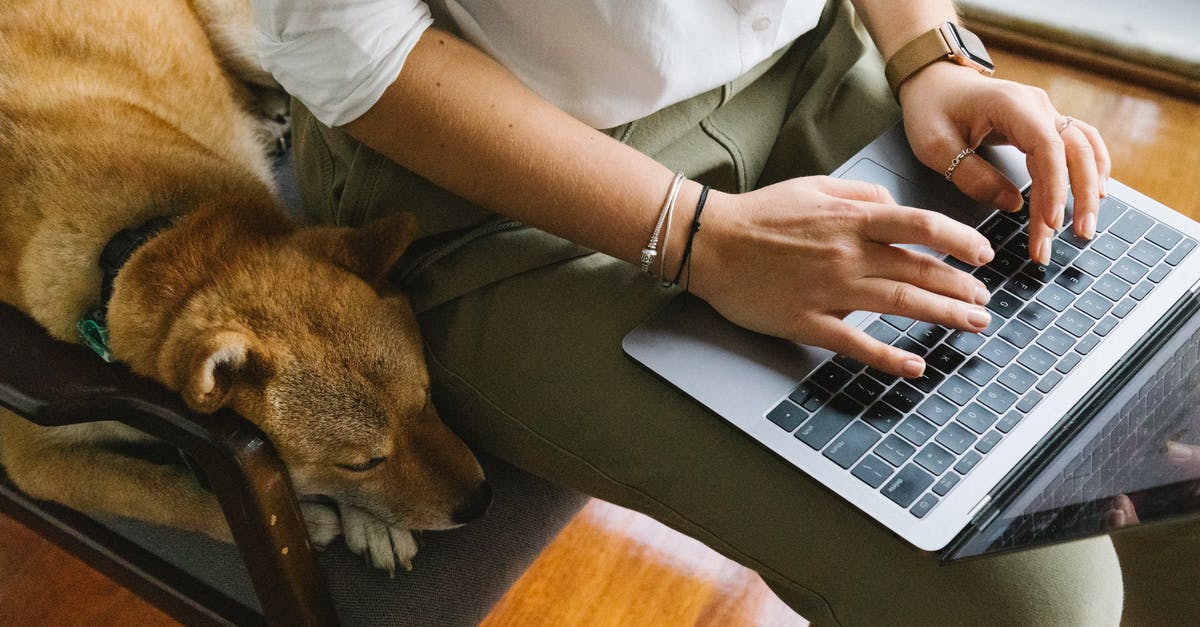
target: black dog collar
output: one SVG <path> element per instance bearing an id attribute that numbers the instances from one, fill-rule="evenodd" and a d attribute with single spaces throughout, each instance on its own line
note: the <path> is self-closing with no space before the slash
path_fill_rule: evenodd
<path id="1" fill-rule="evenodd" d="M 119 271 L 136 250 L 155 236 L 172 225 L 173 218 L 157 217 L 135 228 L 121 230 L 112 237 L 101 252 L 98 265 L 101 271 L 101 302 L 77 323 L 77 330 L 83 342 L 107 362 L 112 361 L 107 328 L 107 308 L 112 295 L 113 284 Z"/>

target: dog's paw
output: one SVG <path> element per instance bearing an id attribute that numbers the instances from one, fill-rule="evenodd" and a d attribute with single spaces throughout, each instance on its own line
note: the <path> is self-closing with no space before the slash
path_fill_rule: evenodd
<path id="1" fill-rule="evenodd" d="M 286 93 L 280 89 L 252 88 L 254 102 L 251 109 L 255 122 L 255 131 L 260 143 L 270 157 L 277 157 L 287 152 L 291 145 L 290 101 Z"/>
<path id="2" fill-rule="evenodd" d="M 335 507 L 321 503 L 309 502 L 301 502 L 300 507 L 313 545 L 318 549 L 323 549 L 338 536 L 342 534 L 341 520 Z"/>
<path id="3" fill-rule="evenodd" d="M 408 571 L 412 571 L 412 560 L 417 552 L 417 544 L 411 532 L 407 529 L 391 525 L 367 511 L 352 506 L 341 504 L 341 524 L 347 545 L 352 552 L 363 556 L 375 567 L 386 571 L 393 576 L 398 564 Z"/>

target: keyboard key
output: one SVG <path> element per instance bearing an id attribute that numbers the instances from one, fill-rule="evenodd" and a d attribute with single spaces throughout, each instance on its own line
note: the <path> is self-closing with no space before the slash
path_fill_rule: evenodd
<path id="1" fill-rule="evenodd" d="M 1070 333 L 1076 337 L 1082 337 L 1091 327 L 1094 323 L 1093 319 L 1077 309 L 1073 308 L 1063 313 L 1056 321 L 1055 325 Z"/>
<path id="2" fill-rule="evenodd" d="M 1147 240 L 1152 242 L 1165 250 L 1169 251 L 1183 239 L 1183 235 L 1165 224 L 1158 224 L 1152 228 L 1146 236 Z"/>
<path id="3" fill-rule="evenodd" d="M 1061 266 L 1065 266 L 1071 262 L 1074 258 L 1080 254 L 1080 250 L 1055 237 L 1051 244 L 1051 261 Z"/>
<path id="4" fill-rule="evenodd" d="M 840 435 L 827 447 L 823 451 L 823 455 L 836 463 L 844 469 L 848 469 L 872 447 L 881 437 L 874 429 L 861 422 L 855 422 Z"/>
<path id="5" fill-rule="evenodd" d="M 1119 301 L 1131 289 L 1131 285 L 1112 275 L 1105 275 L 1098 279 L 1093 288 L 1097 292 L 1114 302 Z"/>
<path id="6" fill-rule="evenodd" d="M 785 399 L 782 403 L 767 414 L 767 418 L 773 423 L 788 432 L 794 431 L 809 415 L 797 405 Z"/>
<path id="7" fill-rule="evenodd" d="M 913 319 L 901 316 L 888 314 L 890 315 L 882 315 L 881 319 L 900 331 L 905 331 L 915 322 Z"/>
<path id="8" fill-rule="evenodd" d="M 1039 330 L 1043 330 L 1051 324 L 1058 313 L 1036 302 L 1031 302 L 1022 309 L 1018 314 L 1017 318 L 1022 321 Z"/>
<path id="9" fill-rule="evenodd" d="M 870 377 L 886 386 L 889 386 L 903 379 L 901 377 L 890 374 L 871 367 L 869 367 L 866 372 Z"/>
<path id="10" fill-rule="evenodd" d="M 1094 277 L 1098 277 L 1102 274 L 1110 267 L 1111 263 L 1107 258 L 1093 251 L 1086 251 L 1077 258 L 1072 265 L 1077 268 Z"/>
<path id="11" fill-rule="evenodd" d="M 945 343 L 965 355 L 970 354 L 983 345 L 985 338 L 979 334 L 962 331 L 954 331 L 947 339 Z"/>
<path id="12" fill-rule="evenodd" d="M 829 397 L 828 393 L 815 384 L 808 381 L 804 381 L 789 395 L 789 399 L 794 403 L 798 405 L 803 405 L 811 399 L 817 396 L 823 396 L 818 403 L 823 404 Z"/>
<path id="13" fill-rule="evenodd" d="M 1159 247 L 1147 241 L 1140 241 L 1133 246 L 1129 251 L 1129 256 L 1147 266 L 1153 266 L 1165 257 L 1166 253 Z"/>
<path id="14" fill-rule="evenodd" d="M 882 433 L 886 433 L 901 420 L 903 414 L 885 403 L 877 402 L 869 407 L 862 416 L 863 421 Z"/>
<path id="15" fill-rule="evenodd" d="M 933 486 L 932 492 L 940 496 L 945 496 L 962 479 L 958 474 L 950 473 L 941 477 Z"/>
<path id="16" fill-rule="evenodd" d="M 1010 238 L 1002 249 L 1022 259 L 1029 259 L 1028 240 L 1028 235 L 1023 229 Z"/>
<path id="17" fill-rule="evenodd" d="M 862 411 L 863 407 L 845 395 L 837 395 L 827 405 L 816 413 L 795 432 L 795 437 L 816 450 L 820 450 L 856 417 Z"/>
<path id="18" fill-rule="evenodd" d="M 935 368 L 926 368 L 924 372 L 920 377 L 905 380 L 910 384 L 924 392 L 929 393 L 936 389 L 945 378 L 945 373 Z"/>
<path id="19" fill-rule="evenodd" d="M 937 428 L 920 417 L 914 416 L 909 416 L 896 428 L 896 433 L 903 437 L 915 445 L 922 445 L 930 439 L 936 433 Z"/>
<path id="20" fill-rule="evenodd" d="M 881 491 L 886 497 L 902 507 L 908 508 L 933 482 L 933 477 L 914 464 L 909 464 L 884 485 Z"/>
<path id="21" fill-rule="evenodd" d="M 1143 281 L 1133 288 L 1130 292 L 1130 297 L 1137 301 L 1143 300 L 1147 296 L 1150 294 L 1154 287 L 1154 284 L 1147 281 Z"/>
<path id="22" fill-rule="evenodd" d="M 1018 363 L 1037 375 L 1041 375 L 1051 370 L 1056 360 L 1056 357 L 1038 347 L 1035 346 L 1022 353 L 1018 359 Z"/>
<path id="23" fill-rule="evenodd" d="M 864 405 L 869 405 L 878 400 L 885 390 L 885 386 L 864 374 L 857 377 L 842 391 L 856 401 Z"/>
<path id="24" fill-rule="evenodd" d="M 1082 356 L 1080 354 L 1072 352 L 1063 357 L 1055 367 L 1055 370 L 1064 374 L 1068 373 L 1082 360 Z"/>
<path id="25" fill-rule="evenodd" d="M 852 472 L 852 475 L 858 478 L 872 488 L 877 488 L 882 485 L 893 472 L 891 468 L 881 460 L 869 454 L 865 459 L 856 466 Z"/>
<path id="26" fill-rule="evenodd" d="M 808 380 L 816 383 L 830 392 L 835 392 L 851 380 L 853 375 L 835 364 L 829 362 L 826 363 L 809 376 Z"/>
<path id="27" fill-rule="evenodd" d="M 924 394 L 907 383 L 903 382 L 899 382 L 888 392 L 884 396 L 883 401 L 903 412 L 909 412 L 924 399 Z"/>
<path id="28" fill-rule="evenodd" d="M 905 335 L 893 342 L 892 345 L 904 351 L 923 357 L 929 352 L 929 348 L 923 344 Z"/>
<path id="29" fill-rule="evenodd" d="M 1075 234 L 1074 229 L 1064 225 L 1066 228 L 1058 234 L 1058 238 L 1078 249 L 1084 249 L 1091 245 L 1092 241 L 1079 236 Z"/>
<path id="30" fill-rule="evenodd" d="M 1005 289 L 1022 300 L 1028 301 L 1033 298 L 1037 291 L 1042 288 L 1042 283 L 1022 273 L 1013 277 L 1005 283 L 1004 288 Z"/>
<path id="31" fill-rule="evenodd" d="M 989 382 L 999 372 L 999 368 L 988 363 L 978 356 L 973 356 L 965 362 L 959 370 L 958 374 L 964 377 L 976 385 L 981 386 Z"/>
<path id="32" fill-rule="evenodd" d="M 1195 240 L 1187 238 L 1167 256 L 1164 261 L 1171 266 L 1177 266 L 1197 245 Z"/>
<path id="33" fill-rule="evenodd" d="M 1024 368 L 1017 364 L 1012 364 L 1003 371 L 997 380 L 1006 387 L 1019 394 L 1021 394 L 1032 388 L 1037 379 L 1037 377 Z"/>
<path id="34" fill-rule="evenodd" d="M 987 238 L 989 242 L 994 249 L 999 248 L 1003 242 L 1020 228 L 1020 224 L 1002 214 L 996 213 L 977 229 L 978 231 Z"/>
<path id="35" fill-rule="evenodd" d="M 1110 234 L 1106 234 L 1097 238 L 1091 249 L 1114 261 L 1120 258 L 1129 247 L 1129 244 Z"/>
<path id="36" fill-rule="evenodd" d="M 1037 295 L 1036 300 L 1045 305 L 1058 312 L 1062 312 L 1073 302 L 1075 295 L 1067 290 L 1055 285 L 1050 285 L 1045 288 Z"/>
<path id="37" fill-rule="evenodd" d="M 991 292 L 995 292 L 1005 280 L 1005 276 L 987 267 L 980 267 L 971 274 L 976 278 Z"/>
<path id="38" fill-rule="evenodd" d="M 1098 336 L 1103 337 L 1107 336 L 1117 325 L 1119 323 L 1119 319 L 1113 316 L 1107 316 L 1099 322 L 1093 330 Z"/>
<path id="39" fill-rule="evenodd" d="M 1072 266 L 1064 269 L 1062 273 L 1055 279 L 1055 283 L 1069 290 L 1075 294 L 1082 294 L 1090 285 L 1094 279 L 1090 276 L 1078 268 Z"/>
<path id="40" fill-rule="evenodd" d="M 899 467 L 905 463 L 916 451 L 916 447 L 903 439 L 894 435 L 889 435 L 876 447 L 873 453 L 891 464 L 892 466 Z"/>
<path id="41" fill-rule="evenodd" d="M 1011 318 L 1021 307 L 1024 303 L 1014 295 L 1003 290 L 1000 290 L 994 294 L 992 298 L 987 305 L 988 309 L 1005 318 Z"/>
<path id="42" fill-rule="evenodd" d="M 1146 278 L 1153 283 L 1159 283 L 1168 276 L 1172 268 L 1171 266 L 1165 264 L 1161 264 L 1150 271 Z"/>
<path id="43" fill-rule="evenodd" d="M 1023 414 L 1015 411 L 1007 414 L 996 424 L 996 428 L 1002 433 L 1008 434 L 1023 418 Z"/>
<path id="44" fill-rule="evenodd" d="M 1004 323 L 1005 319 L 999 316 L 990 316 L 990 320 L 988 326 L 978 333 L 983 336 L 989 337 L 995 334 L 1001 327 Z"/>
<path id="45" fill-rule="evenodd" d="M 1139 211 L 1131 209 L 1119 218 L 1107 231 L 1123 240 L 1130 243 L 1136 242 L 1141 236 L 1147 232 L 1154 223 L 1152 219 Z"/>
<path id="46" fill-rule="evenodd" d="M 1037 334 L 1036 330 L 1018 320 L 1012 320 L 1000 330 L 999 337 L 1019 348 L 1023 348 L 1029 345 L 1036 338 Z"/>
<path id="47" fill-rule="evenodd" d="M 1036 342 L 1037 345 L 1060 357 L 1069 352 L 1075 343 L 1075 338 L 1058 327 L 1051 327 L 1040 336 Z"/>
<path id="48" fill-rule="evenodd" d="M 997 383 L 993 383 L 986 388 L 979 394 L 978 401 L 985 406 L 998 414 L 1006 412 L 1017 400 L 1017 395 Z"/>
<path id="49" fill-rule="evenodd" d="M 956 454 L 961 454 L 973 445 L 977 437 L 966 429 L 955 423 L 950 423 L 935 437 L 935 441 Z"/>
<path id="50" fill-rule="evenodd" d="M 856 374 L 861 372 L 867 366 L 857 360 L 842 354 L 836 354 L 832 360 L 833 362 L 849 372 Z"/>
<path id="51" fill-rule="evenodd" d="M 1042 392 L 1034 391 L 1030 391 L 1023 397 L 1018 402 L 1016 406 L 1017 411 L 1023 413 L 1027 413 L 1033 410 L 1036 406 L 1043 398 Z"/>
<path id="52" fill-rule="evenodd" d="M 993 259 L 986 267 L 1004 276 L 1010 276 L 1014 274 L 1025 264 L 1025 260 L 1005 250 L 998 250 Z"/>
<path id="53" fill-rule="evenodd" d="M 1130 298 L 1126 298 L 1115 306 L 1111 312 L 1115 316 L 1119 318 L 1123 318 L 1126 316 L 1136 307 L 1137 301 Z"/>
<path id="54" fill-rule="evenodd" d="M 978 388 L 959 376 L 954 375 L 938 389 L 938 393 L 961 406 L 969 402 L 978 390 Z"/>
<path id="55" fill-rule="evenodd" d="M 976 403 L 971 403 L 960 412 L 956 417 L 956 421 L 965 425 L 977 433 L 982 433 L 997 420 L 997 414 Z"/>
<path id="56" fill-rule="evenodd" d="M 950 402 L 940 396 L 934 395 L 925 400 L 922 404 L 917 407 L 916 413 L 938 425 L 944 425 L 958 410 L 957 406 Z"/>
<path id="57" fill-rule="evenodd" d="M 1093 334 L 1089 334 L 1075 346 L 1075 351 L 1081 354 L 1086 355 L 1090 353 L 1099 343 L 1101 339 L 1099 336 Z"/>
<path id="58" fill-rule="evenodd" d="M 927 347 L 933 347 L 944 337 L 949 333 L 948 329 L 937 325 L 925 322 L 918 322 L 908 330 L 907 335 Z"/>
<path id="59" fill-rule="evenodd" d="M 877 320 L 868 325 L 864 330 L 868 335 L 877 340 L 884 343 L 889 344 L 900 336 L 900 332 L 890 325 Z"/>
<path id="60" fill-rule="evenodd" d="M 918 519 L 921 519 L 931 511 L 934 506 L 938 503 L 939 499 L 931 493 L 925 493 L 908 511 Z"/>
<path id="61" fill-rule="evenodd" d="M 1052 372 L 1037 383 L 1037 390 L 1043 393 L 1049 393 L 1062 381 L 1063 375 L 1056 372 Z"/>
<path id="62" fill-rule="evenodd" d="M 982 459 L 982 455 L 976 451 L 970 451 L 960 459 L 954 467 L 955 472 L 965 475 L 973 469 L 978 463 Z"/>
<path id="63" fill-rule="evenodd" d="M 980 350 L 979 355 L 996 365 L 1002 367 L 1006 366 L 1014 360 L 1018 354 L 1018 350 L 1000 339 L 992 339 Z"/>
<path id="64" fill-rule="evenodd" d="M 966 359 L 965 356 L 959 353 L 948 346 L 944 344 L 934 349 L 926 358 L 926 363 L 944 373 L 950 373 L 962 363 Z"/>
<path id="65" fill-rule="evenodd" d="M 1079 298 L 1075 306 L 1079 309 L 1093 318 L 1099 319 L 1105 315 L 1112 306 L 1112 302 L 1106 299 L 1095 292 L 1090 291 Z"/>
<path id="66" fill-rule="evenodd" d="M 984 454 L 986 454 L 992 450 L 1001 440 L 1003 436 L 997 430 L 992 430 L 982 437 L 975 445 L 975 449 Z"/>
<path id="67" fill-rule="evenodd" d="M 1122 258 L 1113 265 L 1112 273 L 1122 279 L 1131 284 L 1136 283 L 1142 279 L 1149 270 L 1141 264 L 1129 258 Z"/>
<path id="68" fill-rule="evenodd" d="M 955 460 L 955 456 L 936 443 L 931 443 L 926 446 L 915 456 L 914 461 L 919 465 L 934 475 L 940 475 L 953 464 Z"/>

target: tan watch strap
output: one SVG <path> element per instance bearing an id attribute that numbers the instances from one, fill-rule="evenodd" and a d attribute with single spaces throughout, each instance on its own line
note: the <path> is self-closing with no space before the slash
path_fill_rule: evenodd
<path id="1" fill-rule="evenodd" d="M 891 57 L 886 64 L 886 78 L 893 95 L 897 97 L 901 84 L 911 76 L 921 69 L 939 60 L 950 59 L 953 55 L 952 51 L 939 28 L 934 28 L 909 42 Z"/>

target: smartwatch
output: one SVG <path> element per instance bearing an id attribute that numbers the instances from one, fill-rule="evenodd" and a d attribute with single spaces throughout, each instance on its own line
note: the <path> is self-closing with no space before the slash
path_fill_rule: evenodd
<path id="1" fill-rule="evenodd" d="M 915 73 L 933 63 L 945 60 L 973 68 L 986 75 L 993 74 L 995 66 L 979 38 L 975 34 L 963 27 L 951 22 L 947 22 L 919 36 L 908 43 L 892 56 L 886 64 L 886 77 L 893 94 L 898 98 L 900 86 Z"/>

